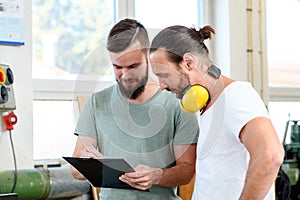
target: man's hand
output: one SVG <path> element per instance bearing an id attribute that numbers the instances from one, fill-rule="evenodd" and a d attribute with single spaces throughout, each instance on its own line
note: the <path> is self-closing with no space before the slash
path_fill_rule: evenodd
<path id="1" fill-rule="evenodd" d="M 72 156 L 75 157 L 86 157 L 101 158 L 105 157 L 97 150 L 97 140 L 94 138 L 93 138 L 86 136 L 78 136 L 75 148 Z M 71 171 L 74 178 L 81 180 L 85 180 L 86 178 L 75 168 L 71 166 Z"/>
<path id="2" fill-rule="evenodd" d="M 80 157 L 87 157 L 100 158 L 104 158 L 103 154 L 102 154 L 92 145 L 86 145 L 88 146 L 84 146 L 86 147 L 80 151 Z"/>
<path id="3" fill-rule="evenodd" d="M 163 169 L 157 168 L 153 168 L 149 166 L 143 165 L 138 165 L 135 169 L 136 172 L 126 173 L 118 178 L 120 179 L 120 180 L 135 188 L 142 190 L 145 190 L 150 188 L 154 185 L 158 183 L 160 178 L 163 172 Z"/>
<path id="4" fill-rule="evenodd" d="M 192 145 L 174 145 L 174 152 L 176 159 L 176 165 L 172 167 L 168 168 L 154 168 L 149 166 L 143 165 L 138 165 L 135 169 L 136 172 L 126 173 L 118 178 L 122 181 L 133 187 L 141 190 L 145 190 L 150 188 L 154 185 L 165 186 L 170 187 L 174 187 L 187 184 L 191 181 L 194 175 L 195 171 L 196 145 L 194 144 Z"/>

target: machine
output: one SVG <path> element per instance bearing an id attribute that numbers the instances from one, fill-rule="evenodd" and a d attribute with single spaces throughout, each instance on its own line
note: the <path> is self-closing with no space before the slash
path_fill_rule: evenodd
<path id="1" fill-rule="evenodd" d="M 283 141 L 283 146 L 285 150 L 285 156 L 284 161 L 279 172 L 276 182 L 277 193 L 280 197 L 277 199 L 288 200 L 296 200 L 300 199 L 300 179 L 299 181 L 300 169 L 300 120 L 287 120 Z"/>

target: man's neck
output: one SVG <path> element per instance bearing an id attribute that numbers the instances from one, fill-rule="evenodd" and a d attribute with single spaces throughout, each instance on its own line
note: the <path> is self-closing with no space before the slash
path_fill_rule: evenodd
<path id="1" fill-rule="evenodd" d="M 148 101 L 149 100 L 156 94 L 159 89 L 159 84 L 155 82 L 149 81 L 148 81 L 145 86 L 145 90 L 144 91 L 138 98 L 134 99 L 127 99 L 130 103 L 137 104 L 143 103 Z"/>

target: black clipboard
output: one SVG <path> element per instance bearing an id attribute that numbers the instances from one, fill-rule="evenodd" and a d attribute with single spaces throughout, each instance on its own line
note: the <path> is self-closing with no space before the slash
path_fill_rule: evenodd
<path id="1" fill-rule="evenodd" d="M 127 172 L 134 172 L 135 170 L 123 159 L 106 158 L 106 159 L 87 158 L 71 157 L 63 157 L 65 160 L 78 170 L 81 174 L 85 176 L 88 181 L 95 187 L 110 188 L 126 189 L 139 190 L 119 180 L 119 177 L 123 174 Z M 144 191 L 143 189 L 138 191 Z"/>

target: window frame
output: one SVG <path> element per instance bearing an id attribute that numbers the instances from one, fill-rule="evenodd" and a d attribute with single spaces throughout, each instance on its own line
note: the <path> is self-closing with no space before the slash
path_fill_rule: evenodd
<path id="1" fill-rule="evenodd" d="M 36 100 L 70 100 L 75 101 L 77 96 L 82 96 L 92 94 L 90 93 L 95 91 L 90 88 L 94 88 L 95 81 L 90 81 L 92 79 L 81 80 L 54 79 L 43 79 L 33 78 L 33 101 Z M 115 8 L 116 12 L 114 17 L 116 21 L 127 16 L 134 16 L 134 0 L 114 0 Z M 103 83 L 103 87 L 98 88 L 100 89 L 106 87 L 114 83 L 114 80 L 105 80 L 100 83 Z M 92 80 L 97 80 L 93 76 Z"/>
<path id="2" fill-rule="evenodd" d="M 272 102 L 278 101 L 291 102 L 300 102 L 300 86 L 284 86 L 278 85 L 280 86 L 269 86 L 269 96 L 270 94 L 269 101 Z"/>

